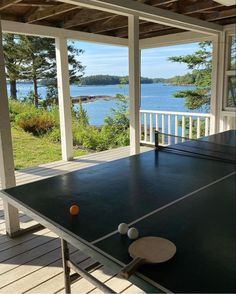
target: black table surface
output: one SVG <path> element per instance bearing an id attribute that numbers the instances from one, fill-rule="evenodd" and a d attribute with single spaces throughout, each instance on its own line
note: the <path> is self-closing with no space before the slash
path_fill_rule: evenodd
<path id="1" fill-rule="evenodd" d="M 157 267 L 143 267 L 141 270 L 146 276 L 174 292 L 235 292 L 235 286 L 232 278 L 235 273 L 235 183 L 232 179 L 231 173 L 235 172 L 235 165 L 216 161 L 160 152 L 152 150 L 141 154 L 39 181 L 8 189 L 4 193 L 9 197 L 48 220 L 87 241 L 95 243 L 98 247 L 122 262 L 126 263 L 130 260 L 127 251 L 130 241 L 125 237 L 121 237 L 117 234 L 96 244 L 98 239 L 116 230 L 119 223 L 123 222 L 130 223 L 148 213 L 199 189 L 207 185 L 206 189 L 156 214 L 137 223 L 141 236 L 150 235 L 164 236 L 176 242 L 178 252 L 175 258 L 170 262 Z M 72 217 L 69 212 L 71 204 L 79 204 L 81 213 L 76 217 Z M 223 137 L 232 144 L 230 139 L 236 132 L 227 132 Z M 222 135 L 215 135 L 215 140 L 219 140 Z M 212 136 L 208 139 L 213 140 Z"/>

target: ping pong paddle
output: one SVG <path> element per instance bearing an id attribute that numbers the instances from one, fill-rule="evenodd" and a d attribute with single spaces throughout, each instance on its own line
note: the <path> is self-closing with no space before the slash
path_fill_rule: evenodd
<path id="1" fill-rule="evenodd" d="M 176 246 L 170 241 L 166 239 L 158 237 L 143 237 L 133 242 L 129 247 L 128 251 L 130 255 L 133 259 L 130 263 L 123 268 L 119 274 L 122 277 L 127 279 L 135 272 L 137 268 L 146 263 L 155 264 L 165 262 L 170 259 L 175 255 L 176 251 Z"/>

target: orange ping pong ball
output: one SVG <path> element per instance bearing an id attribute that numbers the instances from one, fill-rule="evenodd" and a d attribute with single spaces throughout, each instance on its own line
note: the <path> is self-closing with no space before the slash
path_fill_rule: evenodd
<path id="1" fill-rule="evenodd" d="M 78 215 L 79 211 L 79 206 L 77 205 L 72 205 L 70 208 L 70 214 L 74 216 Z"/>

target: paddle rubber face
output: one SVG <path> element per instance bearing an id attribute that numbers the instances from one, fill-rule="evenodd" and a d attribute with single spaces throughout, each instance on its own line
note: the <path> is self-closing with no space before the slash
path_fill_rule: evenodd
<path id="1" fill-rule="evenodd" d="M 141 258 L 143 261 L 143 263 L 161 263 L 166 261 L 170 259 L 175 255 L 176 251 L 176 246 L 170 241 L 166 239 L 158 237 L 143 237 L 133 242 L 129 247 L 129 253 L 132 258 Z"/>
<path id="2" fill-rule="evenodd" d="M 174 256 L 176 252 L 176 246 L 170 241 L 166 239 L 158 237 L 144 237 L 135 241 L 130 245 L 128 250 L 130 255 L 133 259 L 133 260 L 120 271 L 119 276 L 127 279 L 143 264 L 148 263 L 153 264 L 166 262 Z"/>

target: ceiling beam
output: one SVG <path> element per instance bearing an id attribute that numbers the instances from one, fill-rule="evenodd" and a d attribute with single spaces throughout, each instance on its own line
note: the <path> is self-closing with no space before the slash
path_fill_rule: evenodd
<path id="1" fill-rule="evenodd" d="M 67 3 L 95 9 L 109 12 L 126 16 L 133 15 L 139 16 L 140 18 L 144 20 L 182 29 L 187 30 L 195 31 L 207 34 L 216 35 L 223 30 L 223 27 L 220 25 L 208 22 L 170 11 L 163 9 L 155 7 L 135 1 L 119 0 L 59 0 Z"/>
<path id="2" fill-rule="evenodd" d="M 111 14 L 110 13 L 97 10 L 86 9 L 82 9 L 72 16 L 74 17 L 63 22 L 62 27 L 66 29 L 74 27 L 81 25 L 87 24 L 92 22 L 100 20 L 105 20 L 103 19 L 111 18 Z"/>
<path id="3" fill-rule="evenodd" d="M 104 12 L 104 17 L 101 13 L 101 11 L 95 10 L 94 12 L 86 10 L 84 15 L 80 12 L 72 17 L 74 18 L 64 22 L 65 23 L 61 26 L 64 28 L 76 27 L 88 23 L 94 22 L 94 26 L 85 27 L 83 27 L 83 30 L 88 31 L 95 33 L 107 32 L 107 31 L 121 28 L 129 26 L 128 25 L 128 20 L 126 17 L 118 15 L 111 15 L 110 13 L 110 17 L 105 13 Z M 177 0 L 151 0 L 150 2 L 149 0 L 149 5 L 159 6 L 176 2 Z M 85 20 L 86 15 L 86 11 L 87 11 L 87 14 L 88 20 L 86 23 L 86 17 Z M 148 0 L 138 0 L 143 3 Z M 103 22 L 98 22 L 101 20 L 106 20 Z"/>
<path id="4" fill-rule="evenodd" d="M 179 33 L 183 32 L 183 30 L 176 28 L 168 28 L 164 30 L 155 31 L 157 32 L 154 31 L 145 33 L 141 33 L 140 35 L 140 39 L 149 38 L 153 37 L 166 35 L 166 36 Z"/>
<path id="5" fill-rule="evenodd" d="M 224 27 L 228 25 L 234 25 L 234 32 L 235 30 L 236 17 L 230 17 L 232 18 L 218 20 L 215 22 L 224 26 Z"/>
<path id="6" fill-rule="evenodd" d="M 180 1 L 178 0 L 135 0 L 135 1 L 146 4 L 152 6 L 156 6 L 169 5 L 175 2 Z"/>
<path id="7" fill-rule="evenodd" d="M 36 0 L 32 1 L 26 1 L 14 4 L 15 5 L 21 7 L 50 7 L 55 5 L 55 2 L 53 1 L 47 2 L 43 2 L 40 0 Z"/>
<path id="8" fill-rule="evenodd" d="M 21 19 L 18 19 L 20 18 L 16 16 L 11 14 L 2 13 L 0 14 L 2 22 L 4 20 L 18 22 L 16 21 L 21 21 Z"/>
<path id="9" fill-rule="evenodd" d="M 224 6 L 221 4 L 217 3 L 213 1 L 209 1 L 205 0 L 204 2 L 199 2 L 197 1 L 196 3 L 189 5 L 183 6 L 181 10 L 181 13 L 188 15 L 190 14 L 202 12 L 218 8 Z"/>
<path id="10" fill-rule="evenodd" d="M 104 33 L 111 30 L 115 31 L 117 28 L 117 36 L 122 37 L 127 37 L 127 20 L 125 17 L 121 16 L 116 16 L 116 17 L 106 22 L 100 22 L 96 23 L 92 26 L 90 26 L 86 29 L 94 33 Z M 209 9 L 220 7 L 223 5 L 215 3 L 217 4 L 212 6 L 210 5 L 214 2 L 212 1 L 205 1 L 201 3 L 196 3 L 192 5 L 189 5 L 182 9 L 181 13 L 188 14 L 193 14 L 197 12 L 201 12 L 205 11 Z M 143 26 L 139 28 L 142 32 L 142 27 L 144 28 L 146 27 L 146 32 L 158 31 L 161 29 L 166 29 L 166 26 L 159 25 L 151 23 L 150 25 L 150 23 L 146 26 L 143 23 Z M 153 0 L 151 4 L 158 5 L 160 5 L 160 3 L 156 4 Z M 166 4 L 166 1 L 162 1 L 161 0 L 162 5 L 165 2 Z M 140 24 L 143 22 L 145 21 L 141 21 Z"/>
<path id="11" fill-rule="evenodd" d="M 30 15 L 26 20 L 27 23 L 33 23 L 50 17 L 53 16 L 65 13 L 66 12 L 74 10 L 79 8 L 79 7 L 74 5 L 68 4 L 59 4 L 61 5 L 56 5 L 50 8 L 42 9 L 44 10 L 39 9 Z"/>
<path id="12" fill-rule="evenodd" d="M 104 22 L 95 22 L 94 25 L 90 25 L 90 26 L 86 28 L 82 28 L 86 30 L 84 31 L 89 31 L 95 33 L 106 33 L 107 31 L 124 28 L 128 26 L 128 24 L 127 19 L 123 16 L 116 16 Z M 192 5 L 187 6 L 181 10 L 181 13 L 186 14 L 193 14 L 197 12 L 201 12 L 209 10 L 209 9 L 221 7 L 223 5 L 215 3 L 215 6 L 212 1 L 205 1 L 201 3 L 199 3 L 199 2 Z M 168 4 L 176 2 L 178 0 L 165 0 L 159 1 L 153 0 L 148 2 L 150 5 L 157 6 L 169 3 Z M 140 25 L 143 22 L 145 21 L 140 21 Z M 212 7 L 211 4 L 213 4 L 213 5 Z"/>
<path id="13" fill-rule="evenodd" d="M 94 33 L 99 33 L 106 32 L 111 30 L 123 28 L 128 26 L 128 18 L 124 16 L 116 15 L 102 22 L 95 22 L 91 25 L 83 28 L 83 30 L 88 31 Z"/>
<path id="14" fill-rule="evenodd" d="M 235 17 L 236 15 L 236 9 L 234 8 L 233 8 L 226 10 L 218 11 L 208 14 L 206 18 L 208 22 L 209 21 L 221 20 L 225 18 Z"/>
<path id="15" fill-rule="evenodd" d="M 0 11 L 9 7 L 12 5 L 13 5 L 21 1 L 22 0 L 2 0 L 0 3 Z"/>
<path id="16" fill-rule="evenodd" d="M 167 27 L 163 25 L 159 25 L 155 23 L 149 23 L 147 22 L 140 25 L 139 31 L 140 35 L 145 33 L 149 33 L 158 31 L 163 30 L 170 29 L 170 27 Z M 114 34 L 118 37 L 127 37 L 128 35 L 128 29 L 129 28 L 125 27 L 118 30 L 114 30 Z"/>
<path id="17" fill-rule="evenodd" d="M 169 5 L 174 3 L 180 0 L 149 0 L 147 4 L 152 6 L 156 7 L 164 5 Z"/>

